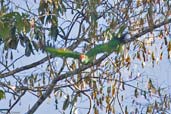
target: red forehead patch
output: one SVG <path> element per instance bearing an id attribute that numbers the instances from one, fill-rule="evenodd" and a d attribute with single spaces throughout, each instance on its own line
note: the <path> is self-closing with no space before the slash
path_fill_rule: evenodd
<path id="1" fill-rule="evenodd" d="M 81 61 L 82 59 L 83 61 L 86 57 L 86 55 L 82 54 L 80 56 Z"/>

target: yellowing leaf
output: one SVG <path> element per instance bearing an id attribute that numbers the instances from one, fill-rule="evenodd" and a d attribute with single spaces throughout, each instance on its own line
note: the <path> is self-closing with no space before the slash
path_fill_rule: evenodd
<path id="1" fill-rule="evenodd" d="M 140 25 L 143 25 L 144 23 L 144 19 L 142 17 L 140 20 Z"/>
<path id="2" fill-rule="evenodd" d="M 110 102 L 110 98 L 111 100 L 110 96 L 106 96 L 106 103 L 109 104 Z"/>
<path id="3" fill-rule="evenodd" d="M 171 40 L 168 45 L 168 52 L 171 51 Z"/>
<path id="4" fill-rule="evenodd" d="M 140 54 L 141 53 L 137 52 L 137 59 L 141 60 Z"/>
<path id="5" fill-rule="evenodd" d="M 160 60 L 162 60 L 163 54 L 163 52 L 161 52 L 160 55 Z"/>
<path id="6" fill-rule="evenodd" d="M 155 60 L 155 56 L 153 51 L 151 56 L 153 61 Z"/>
<path id="7" fill-rule="evenodd" d="M 142 1 L 143 0 L 137 0 L 137 4 L 136 2 L 137 7 L 139 7 Z"/>
<path id="8" fill-rule="evenodd" d="M 157 90 L 156 89 L 152 83 L 152 81 L 153 80 L 149 79 L 147 87 L 149 91 L 150 91 L 154 94 L 156 94 Z"/>
<path id="9" fill-rule="evenodd" d="M 37 95 L 39 97 L 43 96 L 42 95 L 42 92 L 40 88 L 38 88 Z"/>
<path id="10" fill-rule="evenodd" d="M 97 108 L 95 106 L 94 108 L 94 114 L 99 114 L 99 112 Z"/>
<path id="11" fill-rule="evenodd" d="M 156 94 L 157 91 L 155 87 L 153 85 L 151 88 L 151 92 L 154 94 Z"/>
<path id="12" fill-rule="evenodd" d="M 146 113 L 149 114 L 150 113 L 151 114 L 153 109 L 153 108 L 150 104 L 147 108 L 147 109 Z"/>
<path id="13" fill-rule="evenodd" d="M 93 98 L 96 99 L 97 97 L 97 92 L 95 90 L 93 93 Z"/>
<path id="14" fill-rule="evenodd" d="M 47 0 L 47 2 L 52 3 L 54 1 L 50 0 Z"/>
<path id="15" fill-rule="evenodd" d="M 115 94 L 115 85 L 113 85 L 112 88 L 112 96 L 116 95 Z"/>
<path id="16" fill-rule="evenodd" d="M 128 55 L 126 59 L 125 60 L 126 62 L 131 63 L 131 59 L 129 55 Z"/>

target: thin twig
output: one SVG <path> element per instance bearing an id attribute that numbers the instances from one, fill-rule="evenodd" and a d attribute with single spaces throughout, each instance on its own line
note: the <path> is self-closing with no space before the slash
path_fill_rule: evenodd
<path id="1" fill-rule="evenodd" d="M 4 78 L 12 75 L 18 73 L 18 72 L 24 71 L 24 70 L 27 70 L 31 68 L 33 68 L 39 65 L 42 64 L 45 62 L 49 59 L 49 57 L 46 57 L 36 62 L 34 62 L 34 63 L 30 64 L 29 65 L 23 66 L 19 68 L 16 68 L 17 69 L 11 70 L 12 71 L 6 72 L 6 73 L 0 74 L 0 78 Z M 51 57 L 50 57 L 51 58 Z"/>
<path id="2" fill-rule="evenodd" d="M 21 98 L 25 93 L 27 91 L 22 92 L 22 93 L 18 98 L 12 105 L 9 109 L 8 108 L 7 114 L 9 114 L 13 107 L 18 103 Z"/>
<path id="3" fill-rule="evenodd" d="M 51 93 L 53 90 L 53 89 L 57 82 L 69 77 L 74 76 L 72 75 L 78 74 L 78 73 L 87 69 L 94 65 L 98 64 L 102 61 L 108 56 L 106 55 L 104 55 L 101 57 L 93 63 L 87 65 L 83 65 L 83 66 L 71 72 L 67 72 L 64 74 L 60 75 L 53 79 L 51 83 L 44 94 L 40 97 L 37 101 L 27 113 L 28 114 L 33 114 L 37 109 L 44 101 Z"/>

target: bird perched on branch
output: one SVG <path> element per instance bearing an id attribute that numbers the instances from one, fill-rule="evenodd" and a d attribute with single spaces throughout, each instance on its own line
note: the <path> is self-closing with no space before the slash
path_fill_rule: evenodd
<path id="1" fill-rule="evenodd" d="M 105 53 L 110 54 L 113 52 L 117 52 L 118 53 L 122 51 L 123 50 L 122 48 L 125 43 L 124 41 L 123 43 L 123 39 L 125 39 L 125 38 L 128 33 L 123 34 L 123 30 L 124 31 L 126 27 L 124 26 L 122 26 L 117 33 L 118 34 L 114 34 L 113 33 L 112 38 L 109 42 L 102 44 L 97 45 L 93 48 L 88 51 L 89 52 L 83 53 L 76 52 L 66 49 L 58 49 L 50 47 L 46 47 L 45 50 L 51 54 L 55 56 L 60 57 L 71 58 L 78 59 L 82 62 L 80 63 L 87 64 L 93 62 L 93 61 L 97 54 L 101 53 Z"/>

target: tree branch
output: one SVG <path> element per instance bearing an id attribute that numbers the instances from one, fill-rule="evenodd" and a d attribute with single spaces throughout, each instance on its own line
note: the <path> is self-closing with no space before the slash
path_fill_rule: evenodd
<path id="1" fill-rule="evenodd" d="M 50 58 L 53 58 L 48 56 L 38 61 L 28 65 L 20 67 L 21 68 L 17 68 L 11 71 L 1 74 L 0 73 L 0 78 L 4 78 L 10 76 L 10 75 L 14 75 L 14 74 L 22 71 L 27 70 L 31 68 L 35 67 L 45 62 Z"/>
<path id="2" fill-rule="evenodd" d="M 93 63 L 92 64 L 84 65 L 83 66 L 79 68 L 74 71 L 71 71 L 64 74 L 62 74 L 53 79 L 51 83 L 48 87 L 46 91 L 38 100 L 33 106 L 27 113 L 28 114 L 33 114 L 37 109 L 44 101 L 51 93 L 52 92 L 54 87 L 58 81 L 62 80 L 68 77 L 70 77 L 76 74 L 89 68 L 92 66 L 97 64 L 104 60 L 107 56 L 108 55 L 103 55 L 103 56 Z M 169 20 L 166 20 L 158 24 L 153 26 L 153 27 L 148 28 L 137 34 L 132 37 L 133 38 L 128 39 L 124 39 L 123 42 L 126 43 L 131 42 L 135 40 L 139 37 L 149 32 L 153 31 L 153 30 L 162 26 L 166 24 L 171 23 L 171 19 L 167 19 Z"/>
<path id="3" fill-rule="evenodd" d="M 27 113 L 28 114 L 33 114 L 37 109 L 44 101 L 51 93 L 52 92 L 54 87 L 58 81 L 62 80 L 68 77 L 70 77 L 76 74 L 78 74 L 78 73 L 87 69 L 94 65 L 96 65 L 100 63 L 102 61 L 108 56 L 106 55 L 104 55 L 101 57 L 93 63 L 87 65 L 83 65 L 83 66 L 73 71 L 67 72 L 64 74 L 62 74 L 58 76 L 52 80 L 51 85 L 50 83 L 46 91 L 38 100 L 33 106 Z"/>
<path id="4" fill-rule="evenodd" d="M 11 71 L 1 74 L 0 73 L 0 78 L 4 78 L 15 74 L 16 73 L 26 70 L 30 69 L 31 68 L 35 67 L 41 64 L 42 64 L 47 61 L 47 60 L 52 58 L 52 56 L 49 57 L 49 56 L 46 57 L 38 61 L 28 65 L 23 66 L 19 68 L 17 68 Z M 75 42 L 71 45 L 67 47 L 69 48 L 67 49 L 73 50 L 79 45 L 84 38 L 83 36 L 85 35 L 81 36 L 81 38 L 80 38 Z"/>
<path id="5" fill-rule="evenodd" d="M 168 20 L 165 20 L 162 22 L 151 27 L 145 28 L 147 29 L 142 30 L 142 32 L 136 34 L 129 39 L 123 39 L 123 42 L 126 43 L 131 42 L 135 40 L 139 37 L 140 37 L 145 34 L 149 32 L 151 32 L 155 29 L 160 28 L 160 27 L 165 25 L 171 23 L 171 19 L 166 19 Z"/>
<path id="6" fill-rule="evenodd" d="M 12 105 L 9 109 L 8 108 L 7 114 L 10 113 L 10 112 L 12 109 L 19 101 L 25 93 L 27 91 L 23 91 L 25 92 L 22 92 L 20 96 L 18 98 Z"/>

